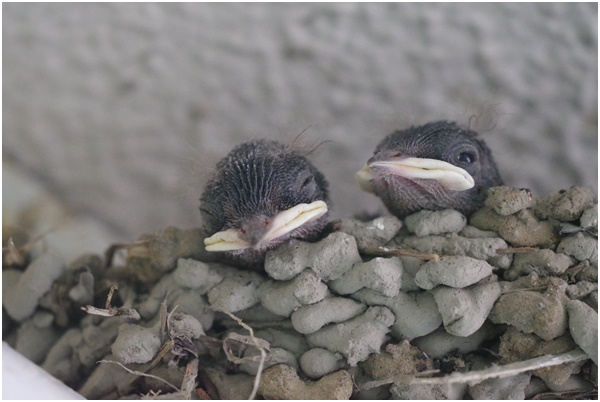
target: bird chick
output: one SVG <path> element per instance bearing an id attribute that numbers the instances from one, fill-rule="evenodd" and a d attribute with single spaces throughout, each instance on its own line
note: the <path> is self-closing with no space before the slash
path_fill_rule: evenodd
<path id="1" fill-rule="evenodd" d="M 328 185 L 324 177 L 304 155 L 280 143 L 266 140 L 254 140 L 239 145 L 219 162 L 200 199 L 200 210 L 207 237 L 204 242 L 208 252 L 223 252 L 239 265 L 260 269 L 266 251 L 292 238 L 307 240 L 316 240 L 327 223 L 328 201 Z"/>
<path id="2" fill-rule="evenodd" d="M 482 206 L 485 199 L 488 188 L 503 184 L 490 151 L 484 142 L 472 131 L 463 129 L 453 122 L 439 121 L 394 132 L 382 140 L 376 148 L 374 154 L 367 163 L 355 176 L 362 189 L 379 196 L 391 213 L 401 218 L 423 209 L 434 210 L 453 208 L 468 216 Z"/>

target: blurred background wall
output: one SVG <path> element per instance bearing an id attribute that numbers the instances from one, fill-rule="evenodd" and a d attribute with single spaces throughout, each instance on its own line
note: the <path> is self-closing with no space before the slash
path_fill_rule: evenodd
<path id="1" fill-rule="evenodd" d="M 507 184 L 531 188 L 537 197 L 578 183 L 598 188 L 598 102 L 597 3 L 510 4 L 98 4 L 3 4 L 3 156 L 5 163 L 35 178 L 73 209 L 107 223 L 124 240 L 171 225 L 187 228 L 200 225 L 198 202 L 202 186 L 215 162 L 239 142 L 258 137 L 290 141 L 304 129 L 303 142 L 330 141 L 319 148 L 313 159 L 330 181 L 334 216 L 347 216 L 360 211 L 384 211 L 379 200 L 356 187 L 353 176 L 370 156 L 377 143 L 392 130 L 437 119 L 450 119 L 480 131 L 492 149 Z M 19 186 L 19 180 L 3 180 L 3 201 Z"/>

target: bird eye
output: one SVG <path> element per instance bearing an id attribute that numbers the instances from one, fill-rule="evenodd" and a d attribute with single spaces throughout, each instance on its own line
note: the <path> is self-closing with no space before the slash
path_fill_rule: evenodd
<path id="1" fill-rule="evenodd" d="M 301 188 L 304 188 L 310 184 L 312 180 L 312 176 L 309 176 L 306 178 L 305 179 L 301 185 Z"/>
<path id="2" fill-rule="evenodd" d="M 466 151 L 459 153 L 458 159 L 459 161 L 464 163 L 471 164 L 475 162 L 476 160 L 476 156 L 474 153 Z"/>

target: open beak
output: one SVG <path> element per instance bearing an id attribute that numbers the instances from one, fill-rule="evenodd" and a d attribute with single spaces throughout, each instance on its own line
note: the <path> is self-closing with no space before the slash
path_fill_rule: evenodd
<path id="1" fill-rule="evenodd" d="M 355 177 L 358 183 L 363 190 L 369 192 L 374 192 L 372 181 L 375 177 L 377 172 L 403 177 L 410 180 L 433 180 L 439 183 L 443 187 L 449 190 L 458 191 L 468 190 L 474 186 L 474 180 L 468 172 L 461 168 L 446 162 L 434 159 L 417 158 L 411 157 L 410 158 L 376 161 L 366 164 L 361 170 L 356 173 Z"/>
<path id="2" fill-rule="evenodd" d="M 264 245 L 277 238 L 294 230 L 307 223 L 315 220 L 327 213 L 328 209 L 327 204 L 323 201 L 316 201 L 309 204 L 299 204 L 287 210 L 281 212 L 273 218 L 269 229 L 256 244 L 251 244 L 247 241 L 241 238 L 239 229 L 232 228 L 224 231 L 218 232 L 204 240 L 206 250 L 214 252 L 219 251 L 229 251 L 250 248 L 259 249 Z"/>

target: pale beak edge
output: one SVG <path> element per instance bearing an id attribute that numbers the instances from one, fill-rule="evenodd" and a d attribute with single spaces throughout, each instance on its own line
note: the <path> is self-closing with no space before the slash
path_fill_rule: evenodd
<path id="1" fill-rule="evenodd" d="M 252 245 L 239 237 L 239 230 L 234 228 L 228 229 L 224 231 L 218 232 L 204 240 L 206 251 L 227 251 L 238 250 L 252 247 L 258 249 L 266 243 L 283 235 L 309 222 L 317 219 L 327 213 L 328 209 L 327 204 L 323 201 L 319 200 L 309 204 L 299 204 L 287 210 L 281 212 L 274 217 L 271 228 L 256 245 Z"/>
<path id="2" fill-rule="evenodd" d="M 435 159 L 415 158 L 407 158 L 398 160 L 374 162 L 363 167 L 355 176 L 360 186 L 364 191 L 373 192 L 373 188 L 371 181 L 373 178 L 372 167 L 380 167 L 385 169 L 389 174 L 396 175 L 410 179 L 425 179 L 434 180 L 447 189 L 455 191 L 463 191 L 474 187 L 474 179 L 468 172 L 461 168 L 452 164 Z"/>
<path id="3" fill-rule="evenodd" d="M 372 183 L 373 178 L 374 178 L 369 165 L 365 164 L 362 169 L 358 171 L 355 175 L 355 179 L 360 187 L 363 191 L 371 193 L 376 193 Z"/>
<path id="4" fill-rule="evenodd" d="M 219 251 L 226 251 L 237 250 L 246 248 L 251 247 L 249 243 L 239 238 L 239 233 L 238 229 L 231 228 L 224 231 L 218 232 L 209 237 L 204 239 L 205 247 L 206 251 L 216 252 Z"/>

